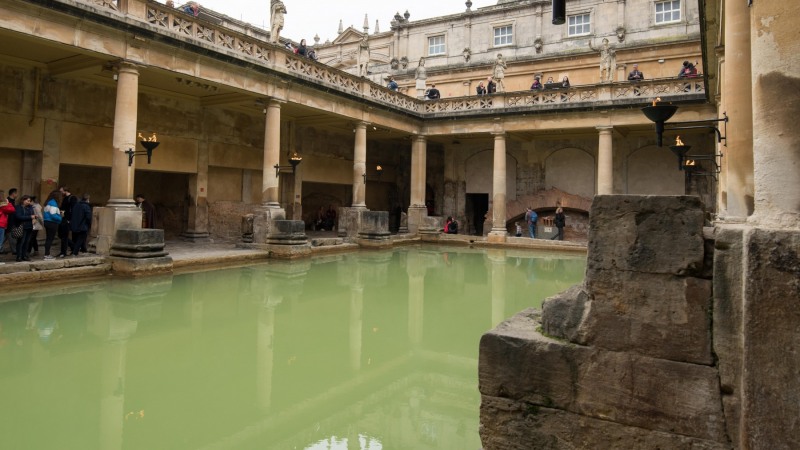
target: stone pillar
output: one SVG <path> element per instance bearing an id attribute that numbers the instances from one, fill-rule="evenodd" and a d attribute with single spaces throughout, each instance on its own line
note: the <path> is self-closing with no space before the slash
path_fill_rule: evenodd
<path id="1" fill-rule="evenodd" d="M 599 126 L 595 128 L 599 131 L 598 162 L 597 160 L 598 168 L 597 170 L 598 174 L 597 188 L 596 195 L 606 195 L 613 194 L 613 180 L 612 133 L 613 127 L 609 126 Z"/>
<path id="2" fill-rule="evenodd" d="M 124 62 L 118 66 L 118 74 L 113 136 L 113 150 L 109 207 L 122 208 L 135 208 L 135 202 L 133 198 L 133 180 L 134 170 L 133 166 L 129 166 L 129 157 L 124 152 L 130 149 L 137 151 L 138 78 L 139 74 L 137 67 L 132 64 Z"/>
<path id="3" fill-rule="evenodd" d="M 492 208 L 492 229 L 487 237 L 490 242 L 504 242 L 507 235 L 506 225 L 506 151 L 505 132 L 494 132 L 493 183 Z"/>
<path id="4" fill-rule="evenodd" d="M 279 189 L 279 179 L 274 174 L 275 169 L 274 166 L 280 164 L 280 129 L 281 101 L 274 99 L 270 99 L 267 109 L 265 129 L 262 183 L 262 205 L 269 209 L 280 209 L 278 193 Z"/>
<path id="5" fill-rule="evenodd" d="M 183 239 L 193 242 L 201 242 L 209 240 L 208 224 L 208 203 L 207 199 L 208 179 L 208 141 L 204 139 L 198 142 L 198 149 L 197 172 L 189 177 L 189 202 L 187 210 L 188 216 L 188 222 L 187 229 L 181 235 Z"/>
<path id="6" fill-rule="evenodd" d="M 129 166 L 129 158 L 125 151 L 131 149 L 137 151 L 138 78 L 139 72 L 134 64 L 123 62 L 118 65 L 117 82 L 117 91 L 114 122 L 110 198 L 107 206 L 95 208 L 94 215 L 97 219 L 97 226 L 92 228 L 98 234 L 91 236 L 90 243 L 98 254 L 105 255 L 110 253 L 118 229 L 141 229 L 142 225 L 141 211 L 136 207 L 133 197 L 134 166 Z"/>
<path id="7" fill-rule="evenodd" d="M 59 185 L 60 167 L 60 147 L 62 126 L 63 122 L 54 120 L 48 120 L 45 122 L 44 139 L 41 173 L 42 183 L 39 188 L 40 202 L 44 202 L 51 191 L 58 189 Z"/>
<path id="8" fill-rule="evenodd" d="M 352 206 L 355 208 L 366 208 L 365 199 L 366 194 L 365 191 L 366 184 L 364 175 L 366 172 L 366 153 L 367 141 L 366 132 L 367 122 L 361 121 L 356 124 L 353 171 L 353 195 Z"/>
<path id="9" fill-rule="evenodd" d="M 418 135 L 413 137 L 412 143 L 410 201 L 408 211 L 408 230 L 413 234 L 417 233 L 425 217 L 427 217 L 427 208 L 425 203 L 426 187 L 427 148 L 426 137 Z"/>
<path id="10" fill-rule="evenodd" d="M 755 221 L 771 227 L 796 228 L 800 225 L 800 144 L 800 129 L 796 124 L 796 119 L 800 113 L 800 104 L 796 100 L 796 93 L 800 87 L 799 75 L 800 71 L 800 42 L 796 38 L 796 21 L 791 19 L 800 13 L 800 2 L 768 2 L 760 1 L 753 3 L 751 19 L 753 100 L 752 111 L 755 203 L 754 208 Z M 786 96 L 794 97 L 796 101 L 790 101 Z M 728 60 L 728 67 L 736 67 Z M 728 130 L 735 128 L 729 125 Z"/>
<path id="11" fill-rule="evenodd" d="M 722 85 L 722 94 L 729 119 L 726 138 L 727 148 L 723 147 L 724 159 L 727 159 L 727 168 L 726 185 L 720 187 L 727 192 L 726 211 L 722 212 L 723 218 L 738 222 L 742 221 L 753 213 L 754 190 L 753 179 L 753 114 L 752 91 L 753 79 L 751 74 L 750 9 L 745 1 L 733 0 L 725 0 L 725 71 L 724 76 L 725 81 Z M 721 122 L 719 126 L 725 127 Z"/>

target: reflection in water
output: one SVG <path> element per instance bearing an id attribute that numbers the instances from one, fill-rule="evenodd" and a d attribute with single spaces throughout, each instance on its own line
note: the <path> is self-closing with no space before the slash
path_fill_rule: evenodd
<path id="1" fill-rule="evenodd" d="M 247 449 L 480 449 L 478 434 L 477 352 L 480 335 L 514 313 L 531 306 L 583 279 L 584 258 L 497 250 L 408 248 L 387 252 L 366 252 L 317 258 L 302 262 L 276 262 L 244 268 L 219 270 L 153 279 L 108 281 L 0 298 L 0 420 L 3 448 L 148 449 L 240 448 Z"/>

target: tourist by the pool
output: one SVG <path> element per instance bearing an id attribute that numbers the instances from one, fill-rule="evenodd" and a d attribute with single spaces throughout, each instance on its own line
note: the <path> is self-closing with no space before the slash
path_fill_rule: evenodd
<path id="1" fill-rule="evenodd" d="M 559 240 L 564 240 L 564 232 L 565 222 L 566 218 L 562 207 L 560 202 L 557 202 L 557 207 L 555 215 L 555 225 L 557 229 L 557 235 L 553 238 Z"/>
<path id="2" fill-rule="evenodd" d="M 59 190 L 54 190 L 49 195 L 45 203 L 43 211 L 43 224 L 45 231 L 44 260 L 49 260 L 54 259 L 50 252 L 53 241 L 57 233 L 59 226 L 63 220 L 59 206 L 62 196 Z"/>
<path id="3" fill-rule="evenodd" d="M 528 225 L 529 232 L 530 238 L 535 239 L 536 225 L 538 218 L 538 216 L 536 212 L 532 210 L 530 206 L 529 206 L 525 215 L 525 219 Z"/>
<path id="4" fill-rule="evenodd" d="M 80 202 L 75 205 L 72 211 L 70 226 L 73 238 L 72 252 L 72 256 L 78 256 L 80 252 L 85 246 L 87 235 L 91 227 L 92 215 L 92 209 L 90 203 L 90 194 L 84 193 Z"/>
<path id="5" fill-rule="evenodd" d="M 75 205 L 78 201 L 77 197 L 71 194 L 70 188 L 62 185 L 59 189 L 63 197 L 60 207 L 63 219 L 59 227 L 58 233 L 61 244 L 60 252 L 58 257 L 62 258 L 67 256 L 67 249 L 72 247 L 70 223 L 72 216 L 72 211 Z"/>

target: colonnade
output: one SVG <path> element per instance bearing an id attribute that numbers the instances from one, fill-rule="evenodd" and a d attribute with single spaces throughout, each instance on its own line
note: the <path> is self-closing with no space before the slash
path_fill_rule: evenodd
<path id="1" fill-rule="evenodd" d="M 136 148 L 137 142 L 138 87 L 139 67 L 123 60 L 117 67 L 117 89 L 113 136 L 113 156 L 110 198 L 104 217 L 112 222 L 101 227 L 101 240 L 107 244 L 98 246 L 99 253 L 109 250 L 115 229 L 123 228 L 137 228 L 141 226 L 133 199 L 134 165 L 129 166 L 126 150 Z M 267 102 L 265 113 L 261 206 L 266 211 L 281 211 L 279 178 L 271 175 L 275 166 L 280 164 L 281 134 L 281 110 L 286 101 L 271 97 Z M 492 133 L 494 145 L 492 177 L 492 223 L 490 239 L 501 242 L 506 236 L 507 171 L 506 132 L 499 127 Z M 409 212 L 409 231 L 415 234 L 427 213 L 426 198 L 427 136 L 418 134 L 412 137 Z M 198 172 L 190 181 L 189 192 L 195 204 L 190 204 L 188 231 L 184 234 L 192 238 L 208 238 L 208 214 L 199 212 L 198 208 L 206 204 L 204 200 L 208 181 L 208 158 L 207 149 L 198 153 Z M 354 128 L 352 191 L 352 208 L 366 209 L 366 182 L 367 134 L 370 122 L 358 121 Z M 597 163 L 597 194 L 613 194 L 612 126 L 598 126 L 599 144 Z"/>

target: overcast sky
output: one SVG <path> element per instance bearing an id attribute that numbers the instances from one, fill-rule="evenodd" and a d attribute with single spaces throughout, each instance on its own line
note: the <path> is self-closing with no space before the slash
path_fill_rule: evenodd
<path id="1" fill-rule="evenodd" d="M 423 0 L 390 1 L 382 0 L 283 0 L 287 10 L 285 18 L 286 25 L 280 36 L 298 41 L 304 37 L 311 45 L 315 34 L 319 34 L 321 43 L 328 39 L 332 40 L 336 38 L 340 18 L 345 29 L 352 24 L 357 30 L 362 31 L 365 13 L 369 16 L 369 33 L 375 32 L 375 20 L 379 20 L 380 32 L 390 31 L 390 22 L 397 11 L 402 15 L 407 9 L 410 14 L 410 21 L 450 14 L 460 13 L 466 11 L 465 0 L 441 0 L 437 1 Z M 254 25 L 269 29 L 269 10 L 270 0 L 197 0 L 200 5 Z M 497 0 L 473 0 L 472 9 L 497 4 Z M 176 1 L 176 5 L 185 3 Z"/>

